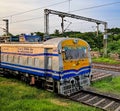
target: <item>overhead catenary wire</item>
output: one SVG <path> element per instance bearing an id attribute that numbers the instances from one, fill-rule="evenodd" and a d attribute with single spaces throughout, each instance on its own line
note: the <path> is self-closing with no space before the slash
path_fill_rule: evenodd
<path id="1" fill-rule="evenodd" d="M 23 14 L 34 11 L 48 7 L 61 4 L 69 1 L 67 0 L 60 2 L 49 5 L 48 5 L 41 7 L 29 10 L 21 12 L 14 14 L 2 17 L 0 17 L 1 18 L 9 17 L 13 16 L 11 17 Z M 113 3 L 108 3 L 100 5 L 93 6 L 91 7 L 83 8 L 75 10 L 70 11 L 72 12 L 81 11 L 83 10 L 87 10 L 91 9 L 96 8 L 107 6 L 117 4 L 119 4 L 120 2 L 111 2 Z"/>
<path id="2" fill-rule="evenodd" d="M 2 17 L 0 17 L 1 18 L 11 17 L 23 14 L 34 11 L 42 9 L 48 7 L 61 4 L 69 1 L 67 0 L 60 2 L 49 5 L 48 5 L 41 7 L 29 10 L 21 12 L 14 14 Z M 96 8 L 107 6 L 117 4 L 119 4 L 120 2 L 111 2 L 113 3 L 108 3 L 100 5 L 93 6 L 91 7 L 83 8 L 75 10 L 70 11 L 70 12 L 74 12 L 78 11 L 87 10 L 91 9 Z"/>
<path id="3" fill-rule="evenodd" d="M 72 12 L 74 12 L 86 10 L 97 8 L 108 6 L 116 4 L 120 4 L 120 2 L 111 2 L 113 3 L 108 3 L 100 5 L 93 6 L 91 7 L 83 8 L 71 11 Z"/>
<path id="4" fill-rule="evenodd" d="M 64 0 L 66 1 L 59 2 L 49 5 L 48 5 L 41 7 L 29 10 L 21 12 L 14 14 L 2 17 L 0 17 L 1 18 L 11 17 L 23 14 L 34 11 L 39 10 L 44 8 L 53 6 L 65 3 L 66 2 L 68 2 L 68 0 Z"/>
<path id="5" fill-rule="evenodd" d="M 36 17 L 34 18 L 21 20 L 13 22 L 10 24 L 22 22 L 29 21 L 37 19 L 42 19 L 44 17 L 42 16 L 40 17 Z"/>
<path id="6" fill-rule="evenodd" d="M 102 4 L 102 5 L 96 5 L 96 6 L 88 7 L 88 8 L 82 8 L 82 9 L 73 10 L 71 12 L 83 11 L 83 10 L 89 10 L 89 9 L 93 9 L 93 8 L 99 8 L 99 7 L 109 6 L 109 5 L 119 4 L 120 2 L 112 2 L 112 3 L 106 3 L 106 4 Z M 36 9 L 28 10 L 29 11 L 21 12 L 21 13 L 16 13 L 16 14 L 12 15 L 11 16 L 16 16 L 17 15 L 23 14 L 28 12 L 35 11 L 35 10 L 38 10 L 47 7 L 47 6 L 45 6 L 40 8 L 36 8 Z M 30 21 L 30 20 L 38 19 L 39 17 L 36 17 L 37 18 L 25 19 L 25 20 L 16 21 L 11 23 L 24 22 L 24 21 Z M 59 3 L 55 3 L 56 4 L 48 5 L 48 6 L 53 6 L 59 4 L 67 2 L 68 0 L 67 1 L 59 2 Z M 10 16 L 8 16 L 9 18 Z M 43 16 L 42 18 L 44 18 Z M 6 17 L 7 17 L 7 16 Z M 41 18 L 41 17 L 40 18 Z"/>
<path id="7" fill-rule="evenodd" d="M 107 21 L 112 21 L 116 20 L 116 21 L 120 20 L 120 17 L 116 18 L 110 19 L 107 19 Z"/>
<path id="8" fill-rule="evenodd" d="M 3 18 L 7 17 L 11 17 L 24 14 L 30 12 L 42 9 L 48 7 L 61 4 L 69 1 L 67 0 L 65 1 L 64 1 L 56 3 L 49 5 L 41 7 L 34 9 L 33 9 L 26 11 L 18 13 L 15 14 L 2 17 Z M 92 9 L 97 8 L 108 6 L 116 4 L 119 4 L 120 2 L 111 2 L 113 3 L 108 3 L 100 5 L 93 6 L 91 7 L 83 8 L 75 10 L 71 10 L 70 12 L 74 12 L 81 11 L 88 10 Z M 26 19 L 17 21 L 14 21 L 10 22 L 10 24 L 15 23 L 25 22 L 33 20 L 38 19 L 44 18 L 44 16 L 40 16 L 42 17 L 38 17 Z"/>

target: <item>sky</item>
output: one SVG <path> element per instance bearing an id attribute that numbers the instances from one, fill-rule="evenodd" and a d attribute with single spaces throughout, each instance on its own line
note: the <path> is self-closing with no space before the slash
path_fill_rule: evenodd
<path id="1" fill-rule="evenodd" d="M 117 27 L 120 28 L 120 0 L 0 0 L 0 35 L 4 34 L 3 29 L 1 28 L 5 28 L 5 21 L 4 23 L 3 19 L 8 19 L 9 21 L 9 32 L 15 35 L 18 34 L 24 33 L 29 34 L 32 32 L 36 32 L 41 31 L 39 32 L 44 32 L 44 9 L 50 9 L 65 12 L 91 18 L 104 21 L 108 23 L 108 28 L 113 28 Z M 67 31 L 78 31 L 83 32 L 96 31 L 96 24 L 94 23 L 89 22 L 81 20 L 78 20 L 70 18 L 65 17 L 64 28 Z M 52 33 L 57 29 L 61 32 L 61 18 L 57 16 L 53 15 L 50 15 L 49 20 L 49 24 L 50 24 L 49 28 L 49 32 Z M 100 30 L 102 31 L 105 29 L 104 28 L 101 24 L 100 26 Z M 108 5 L 105 4 L 110 4 Z"/>

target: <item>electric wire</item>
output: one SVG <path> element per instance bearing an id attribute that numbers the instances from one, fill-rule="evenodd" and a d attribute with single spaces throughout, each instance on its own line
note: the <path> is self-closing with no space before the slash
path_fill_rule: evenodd
<path id="1" fill-rule="evenodd" d="M 110 3 L 99 5 L 86 8 L 79 9 L 70 11 L 71 12 L 75 12 L 85 10 L 89 10 L 90 9 L 102 7 L 111 5 L 115 4 L 119 4 L 120 2 L 114 2 Z M 36 19 L 39 19 L 37 18 L 33 18 L 31 19 L 27 19 L 19 21 L 17 22 L 23 22 L 21 21 L 25 22 L 23 21 L 28 21 Z M 31 11 L 41 9 L 39 8 L 31 10 L 24 12 L 25 13 L 30 12 Z M 57 4 L 55 5 L 60 4 L 65 2 L 67 1 L 62 1 L 64 2 L 55 3 Z M 52 6 L 56 4 L 54 4 L 50 5 Z M 16 22 L 18 21 L 14 22 L 14 23 L 18 23 Z M 17 16 L 19 14 L 18 12 Z M 45 6 L 44 5 L 44 7 L 45 7 Z M 15 14 L 14 15 L 15 17 Z M 40 16 L 40 18 L 41 18 L 41 17 Z M 44 18 L 44 17 L 43 16 L 43 18 Z M 12 21 L 12 23 L 13 23 L 13 22 Z"/>
<path id="2" fill-rule="evenodd" d="M 48 7 L 61 4 L 69 1 L 67 0 L 65 1 L 64 1 L 53 4 L 41 7 L 29 10 L 22 12 L 21 12 L 14 14 L 2 17 L 0 17 L 0 18 L 11 17 L 23 14 L 34 11 L 45 8 L 46 7 Z M 113 3 L 108 3 L 100 5 L 98 5 L 86 8 L 79 9 L 70 11 L 70 12 L 74 12 L 78 11 L 87 10 L 91 9 L 96 8 L 107 6 L 117 4 L 119 4 L 120 2 L 111 2 Z"/>
<path id="3" fill-rule="evenodd" d="M 22 22 L 29 21 L 37 19 L 42 19 L 44 17 L 42 16 L 40 17 L 36 17 L 34 18 L 21 20 L 13 22 L 10 24 Z"/>
<path id="4" fill-rule="evenodd" d="M 68 2 L 68 0 L 66 0 L 61 2 L 60 2 L 49 5 L 48 5 L 41 7 L 29 10 L 22 12 L 21 12 L 14 14 L 2 17 L 1 18 L 11 17 L 23 14 L 34 11 L 39 10 L 44 8 L 53 6 L 65 3 L 66 2 Z"/>
<path id="5" fill-rule="evenodd" d="M 120 4 L 120 2 L 111 2 L 113 3 L 108 3 L 100 5 L 98 5 L 86 8 L 79 9 L 71 11 L 69 12 L 74 12 L 86 10 L 97 8 L 103 7 L 116 4 Z"/>
<path id="6" fill-rule="evenodd" d="M 1 18 L 11 17 L 24 14 L 30 12 L 42 9 L 44 8 L 53 6 L 65 3 L 66 2 L 68 2 L 68 0 L 67 0 L 60 2 L 49 5 L 41 7 L 34 9 L 29 10 L 22 12 L 21 12 L 14 14 L 2 17 L 0 17 Z M 70 11 L 70 12 L 74 12 L 81 11 L 88 10 L 92 9 L 97 8 L 108 6 L 116 4 L 120 4 L 120 2 L 111 2 L 113 3 L 108 3 L 100 5 L 93 6 L 91 7 L 83 8 L 75 10 Z M 33 18 L 21 20 L 13 22 L 9 23 L 11 24 L 14 23 L 18 23 L 32 20 L 44 18 L 44 16 L 39 17 Z M 110 19 L 110 21 L 111 21 L 111 20 Z"/>

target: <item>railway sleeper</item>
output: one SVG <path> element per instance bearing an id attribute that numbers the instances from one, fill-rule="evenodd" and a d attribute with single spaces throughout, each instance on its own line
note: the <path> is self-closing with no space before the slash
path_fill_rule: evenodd
<path id="1" fill-rule="evenodd" d="M 92 106 L 102 109 L 106 111 L 120 111 L 120 99 L 118 98 L 117 98 L 107 95 L 92 91 L 87 90 L 84 90 L 80 91 L 80 92 L 76 94 L 71 96 L 71 97 L 68 98 L 71 99 L 75 101 L 79 102 Z"/>

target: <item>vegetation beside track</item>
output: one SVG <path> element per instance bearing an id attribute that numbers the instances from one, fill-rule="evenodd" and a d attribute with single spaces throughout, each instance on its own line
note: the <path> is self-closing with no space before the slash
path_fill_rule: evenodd
<path id="1" fill-rule="evenodd" d="M 114 94 L 120 95 L 120 76 L 115 76 L 117 77 L 110 78 L 112 77 L 108 78 L 98 81 L 94 82 L 92 85 L 92 87 L 96 88 L 98 91 L 103 92 Z"/>
<path id="2" fill-rule="evenodd" d="M 120 61 L 114 60 L 110 58 L 98 57 L 100 58 L 92 58 L 92 62 L 101 63 L 114 65 L 120 64 Z"/>
<path id="3" fill-rule="evenodd" d="M 70 101 L 71 100 L 61 98 L 56 94 L 51 93 L 44 90 L 38 89 L 34 87 L 31 87 L 27 85 L 26 84 L 14 79 L 9 79 L 1 77 L 0 78 L 0 111 L 101 111 L 101 110 L 87 106 L 81 104 L 76 102 Z"/>

